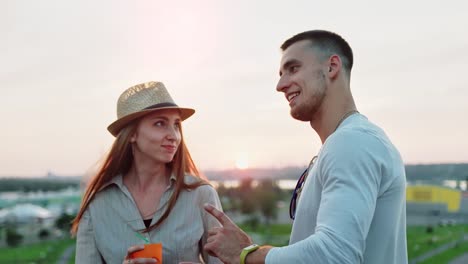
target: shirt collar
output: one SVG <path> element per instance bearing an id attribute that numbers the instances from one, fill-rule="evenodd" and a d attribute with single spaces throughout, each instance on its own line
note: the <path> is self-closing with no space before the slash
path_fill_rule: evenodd
<path id="1" fill-rule="evenodd" d="M 120 189 L 123 189 L 123 178 L 122 174 L 118 174 L 118 175 L 114 177 L 109 181 L 103 184 L 99 191 L 100 191 L 113 184 L 117 185 Z"/>
<path id="2" fill-rule="evenodd" d="M 117 185 L 121 190 L 124 190 L 123 177 L 123 175 L 122 174 L 118 174 L 118 175 L 114 177 L 109 181 L 103 184 L 99 191 L 100 191 L 113 184 Z M 172 171 L 170 178 L 170 182 L 168 188 L 168 189 L 172 188 L 175 182 L 177 181 L 176 176 Z"/>

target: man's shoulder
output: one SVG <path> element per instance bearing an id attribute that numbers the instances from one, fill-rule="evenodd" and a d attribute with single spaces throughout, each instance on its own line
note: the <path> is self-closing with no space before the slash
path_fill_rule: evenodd
<path id="1" fill-rule="evenodd" d="M 376 146 L 393 145 L 389 138 L 383 130 L 378 126 L 370 121 L 363 115 L 358 115 L 342 125 L 333 133 L 329 137 L 324 144 L 324 148 L 332 148 L 337 146 L 340 148 L 344 148 L 348 147 L 353 148 L 367 147 L 375 145 Z"/>
<path id="2" fill-rule="evenodd" d="M 351 168 L 375 172 L 376 176 L 382 173 L 386 175 L 390 175 L 389 179 L 396 175 L 402 175 L 401 168 L 405 169 L 403 163 L 400 153 L 383 131 L 383 130 L 365 119 L 358 122 L 349 123 L 344 125 L 327 139 L 319 155 L 320 167 L 325 170 L 341 170 L 345 171 Z"/>
<path id="3" fill-rule="evenodd" d="M 399 156 L 398 151 L 384 132 L 384 131 L 363 116 L 356 118 L 350 122 L 345 123 L 326 140 L 323 146 L 319 156 L 328 156 L 326 160 L 339 162 L 340 163 L 355 163 L 360 161 L 369 162 L 374 161 L 378 163 L 390 160 L 393 157 Z"/>

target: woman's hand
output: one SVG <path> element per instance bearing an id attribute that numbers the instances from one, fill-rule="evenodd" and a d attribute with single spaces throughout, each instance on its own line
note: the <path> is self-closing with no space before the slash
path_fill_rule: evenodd
<path id="1" fill-rule="evenodd" d="M 152 258 L 138 258 L 132 259 L 130 258 L 131 254 L 137 251 L 143 250 L 144 249 L 144 245 L 134 245 L 136 246 L 132 246 L 127 249 L 127 254 L 124 259 L 123 262 L 123 264 L 139 264 L 154 263 L 158 263 L 158 261 L 156 259 Z"/>

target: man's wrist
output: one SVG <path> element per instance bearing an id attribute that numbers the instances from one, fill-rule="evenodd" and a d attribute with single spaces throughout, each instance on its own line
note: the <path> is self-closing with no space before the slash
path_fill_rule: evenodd
<path id="1" fill-rule="evenodd" d="M 240 258 L 240 264 L 245 264 L 246 259 L 249 254 L 257 250 L 260 246 L 256 244 L 253 244 L 246 247 L 241 251 Z"/>
<path id="2" fill-rule="evenodd" d="M 257 250 L 253 251 L 246 256 L 245 260 L 245 264 L 265 264 L 266 260 L 266 257 L 270 250 L 270 249 L 274 248 L 271 246 L 266 245 L 259 247 Z"/>

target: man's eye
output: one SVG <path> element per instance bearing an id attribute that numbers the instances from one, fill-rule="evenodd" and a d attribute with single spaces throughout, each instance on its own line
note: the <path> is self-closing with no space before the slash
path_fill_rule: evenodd
<path id="1" fill-rule="evenodd" d="M 291 66 L 289 69 L 289 71 L 294 73 L 295 72 L 299 69 L 299 66 Z"/>

